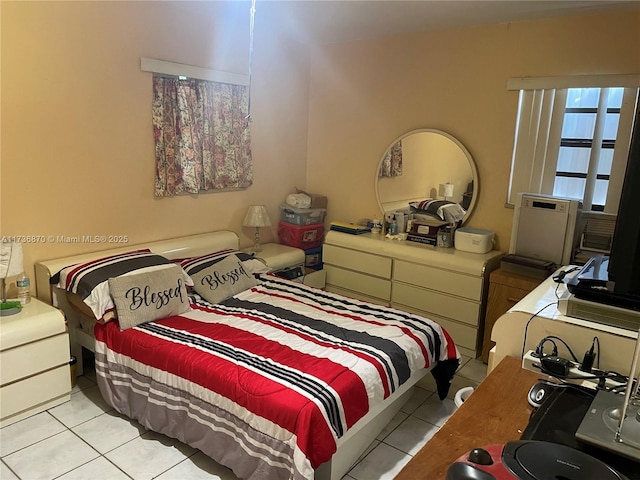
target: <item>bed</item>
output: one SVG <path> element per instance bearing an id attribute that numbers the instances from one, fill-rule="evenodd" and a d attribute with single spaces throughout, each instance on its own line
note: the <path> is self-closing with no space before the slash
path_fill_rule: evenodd
<path id="1" fill-rule="evenodd" d="M 121 277 L 109 280 L 119 320 L 91 325 L 69 302 L 69 292 L 60 286 L 59 273 L 69 267 L 144 249 L 142 256 L 155 254 L 184 267 L 193 278 L 201 278 L 177 259 L 201 258 L 213 252 L 238 250 L 238 237 L 232 232 L 220 231 L 36 263 L 37 297 L 62 308 L 68 318 L 72 353 L 80 358 L 82 347 L 95 352 L 97 380 L 102 395 L 113 408 L 151 430 L 170 436 L 194 447 L 232 469 L 239 478 L 254 480 L 289 479 L 340 479 L 412 394 L 412 387 L 429 372 L 435 377 L 440 397 L 445 398 L 460 355 L 447 332 L 436 323 L 419 316 L 333 294 L 265 273 L 249 272 L 251 285 L 219 301 L 189 291 L 188 311 L 121 329 L 129 320 L 117 299 L 116 281 L 132 282 Z M 215 266 L 234 260 L 241 270 L 244 264 L 231 254 Z"/>

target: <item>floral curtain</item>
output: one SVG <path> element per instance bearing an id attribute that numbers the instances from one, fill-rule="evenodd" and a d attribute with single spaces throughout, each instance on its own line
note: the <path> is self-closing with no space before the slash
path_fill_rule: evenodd
<path id="1" fill-rule="evenodd" d="M 249 90 L 247 86 L 227 84 L 195 79 L 183 80 L 176 78 L 153 75 L 153 127 L 155 143 L 155 159 L 156 165 L 155 196 L 162 197 L 180 194 L 234 188 L 245 188 L 253 184 L 253 174 L 248 113 L 248 102 Z"/>
<path id="2" fill-rule="evenodd" d="M 379 174 L 380 177 L 393 177 L 402 175 L 402 148 L 401 141 L 399 141 L 391 147 L 383 159 Z"/>

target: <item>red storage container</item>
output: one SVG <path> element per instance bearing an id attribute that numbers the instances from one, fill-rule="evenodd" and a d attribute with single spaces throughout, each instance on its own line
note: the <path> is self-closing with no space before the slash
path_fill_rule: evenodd
<path id="1" fill-rule="evenodd" d="M 278 234 L 281 244 L 299 248 L 305 250 L 316 247 L 321 245 L 323 240 L 324 224 L 298 225 L 280 221 L 278 227 Z"/>

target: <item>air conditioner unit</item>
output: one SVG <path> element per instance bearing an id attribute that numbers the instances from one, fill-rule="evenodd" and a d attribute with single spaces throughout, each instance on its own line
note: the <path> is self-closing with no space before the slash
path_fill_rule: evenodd
<path id="1" fill-rule="evenodd" d="M 571 265 L 573 254 L 579 245 L 582 228 L 581 202 L 577 200 L 537 194 L 523 193 L 519 195 L 514 214 L 513 226 L 509 253 L 523 257 L 552 262 L 558 265 Z"/>

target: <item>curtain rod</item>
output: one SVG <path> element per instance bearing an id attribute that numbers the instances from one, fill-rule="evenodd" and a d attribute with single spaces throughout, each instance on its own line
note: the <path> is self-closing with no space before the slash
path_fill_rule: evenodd
<path id="1" fill-rule="evenodd" d="M 141 57 L 141 70 L 154 73 L 179 77 L 181 76 L 198 79 L 245 86 L 249 86 L 250 75 L 244 74 L 239 74 L 183 64 L 148 58 Z"/>
<path id="2" fill-rule="evenodd" d="M 617 87 L 621 87 L 636 88 L 640 87 L 640 75 L 636 74 L 598 74 L 594 75 L 557 76 L 541 77 L 528 77 L 512 78 L 508 80 L 507 90 L 530 90 L 560 88 Z"/>

